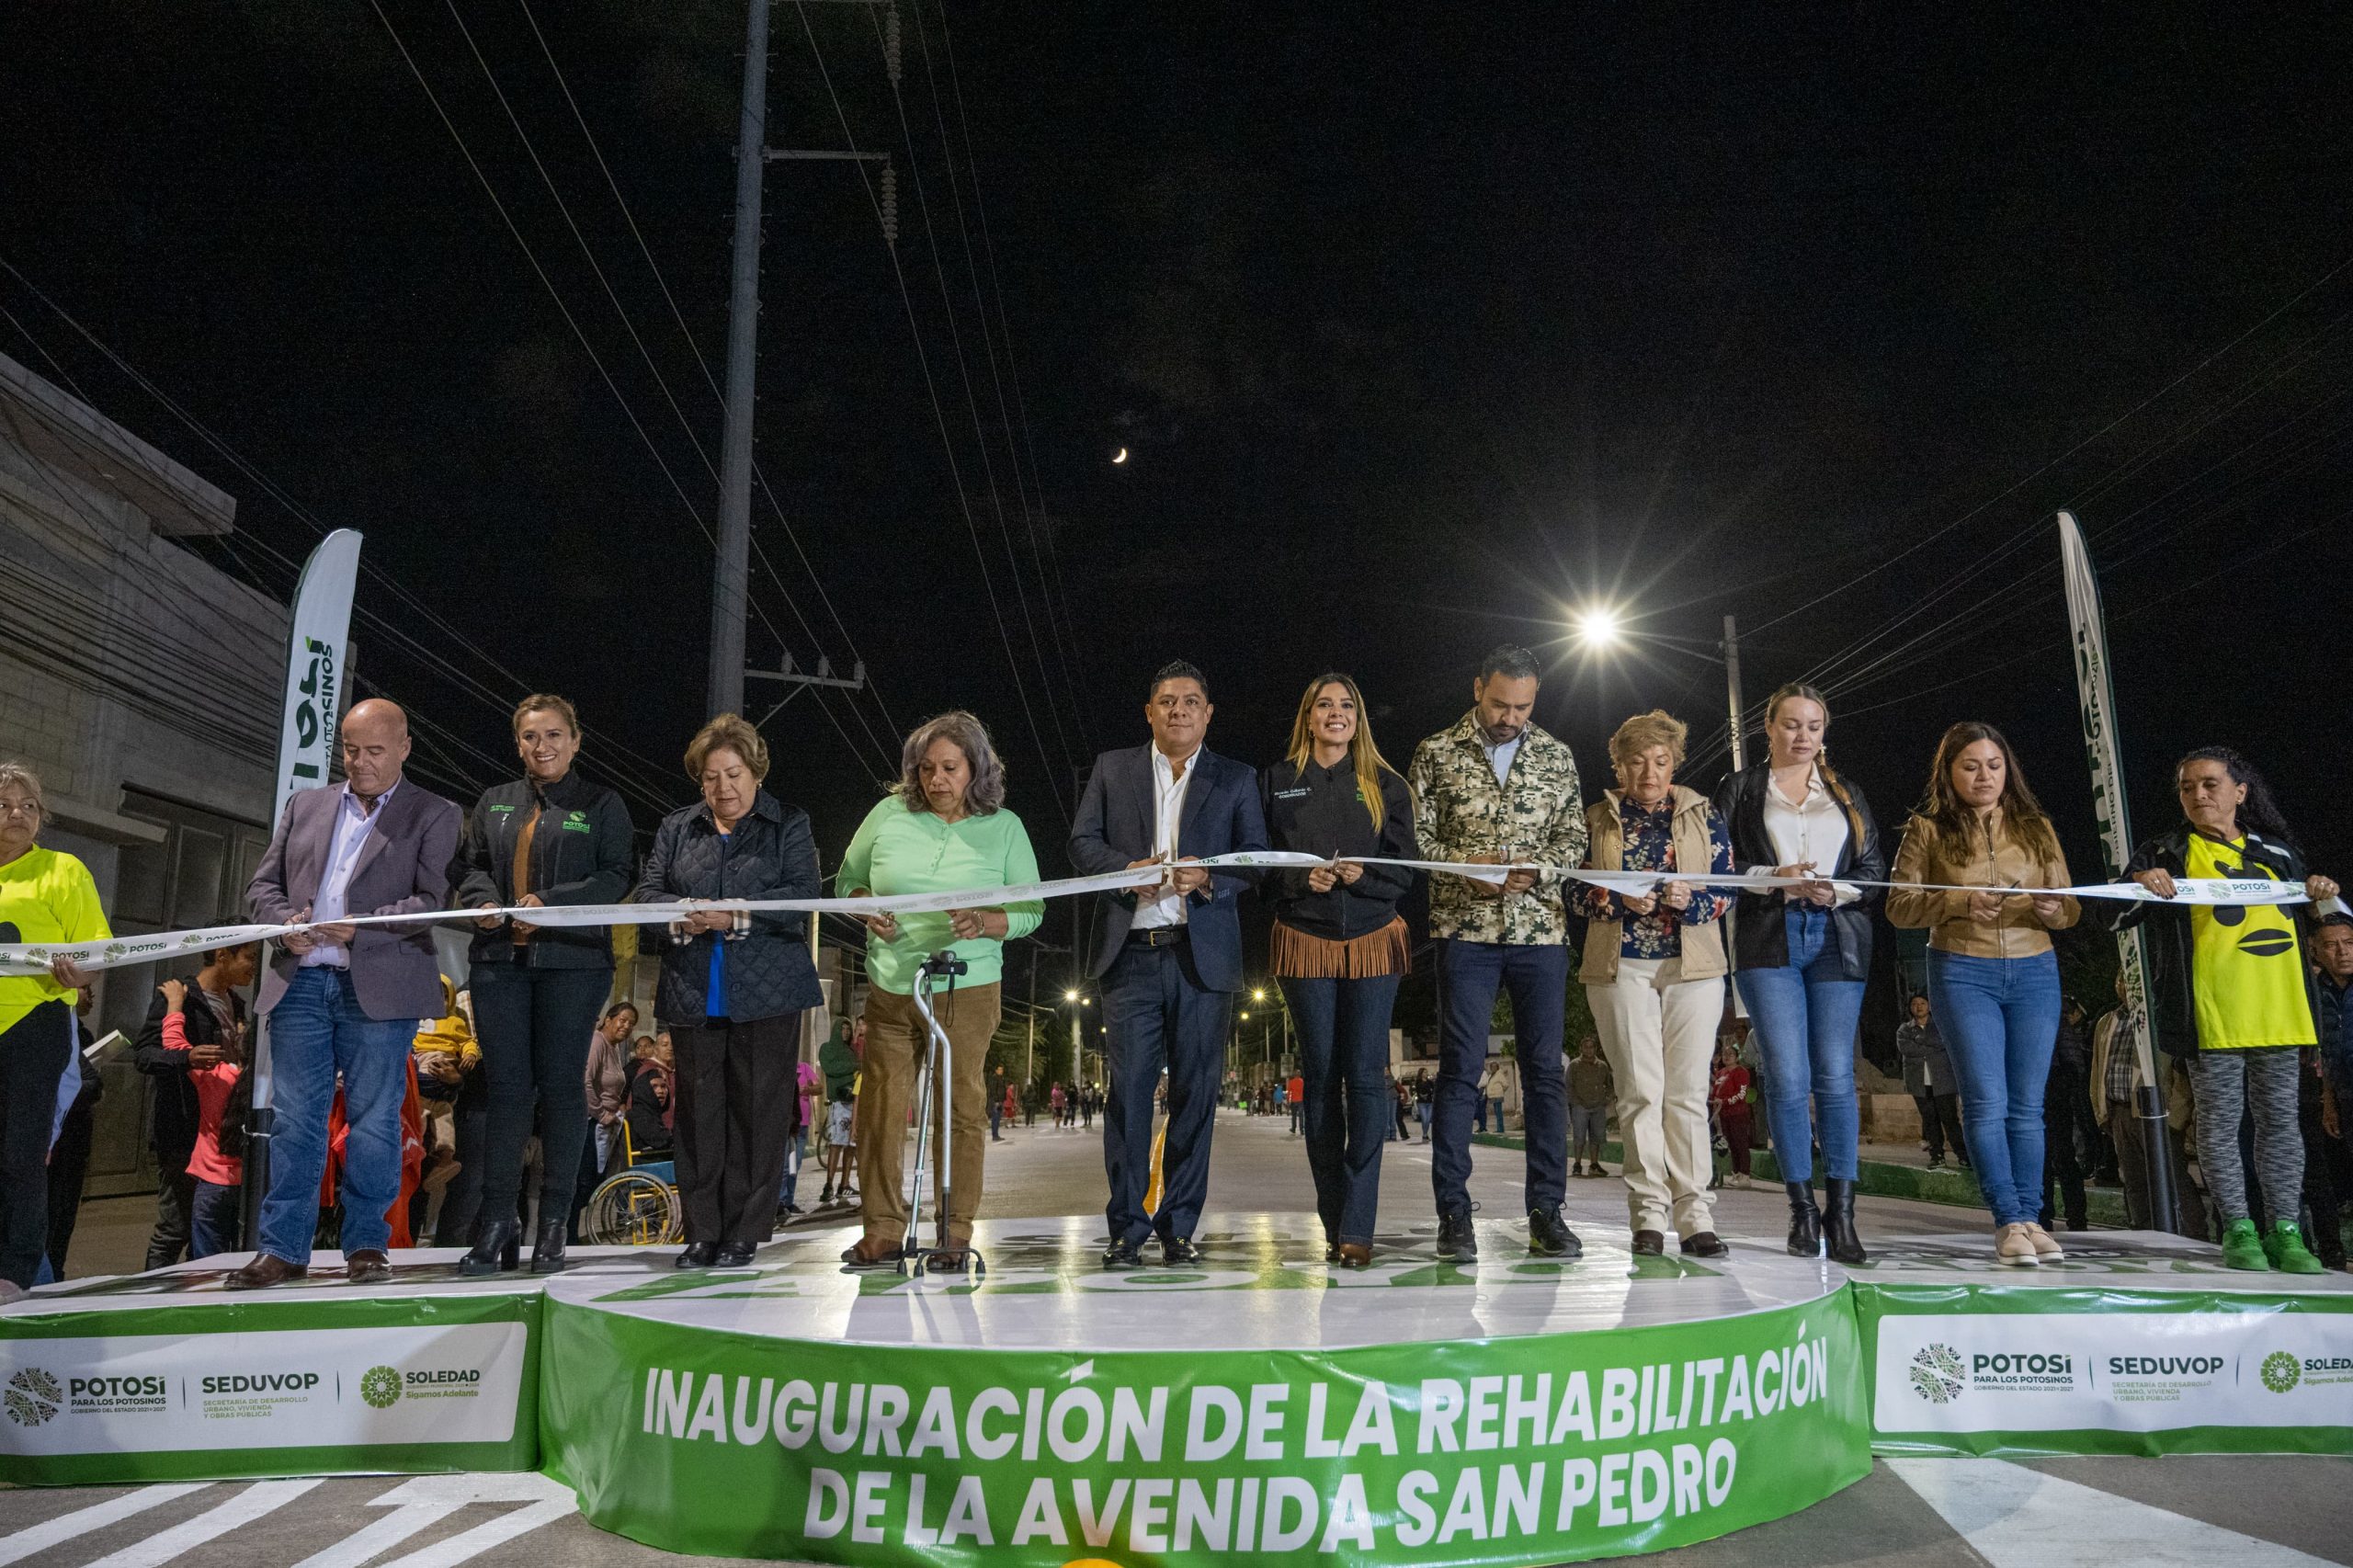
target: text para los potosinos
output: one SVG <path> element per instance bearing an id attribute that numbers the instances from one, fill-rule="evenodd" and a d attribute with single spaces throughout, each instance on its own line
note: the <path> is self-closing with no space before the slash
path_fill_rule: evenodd
<path id="1" fill-rule="evenodd" d="M 770 1441 L 836 1461 L 810 1467 L 802 1536 L 879 1545 L 894 1533 L 905 1546 L 1123 1544 L 1131 1552 L 1285 1552 L 1375 1547 L 1384 1528 L 1406 1547 L 1647 1524 L 1722 1507 L 1733 1493 L 1740 1450 L 1729 1436 L 1636 1445 L 1598 1456 L 1539 1451 L 1735 1426 L 1826 1397 L 1831 1387 L 1827 1341 L 1818 1337 L 1756 1354 L 1568 1372 L 1429 1379 L 1411 1386 L 1353 1379 L 1176 1388 L 988 1387 L 961 1400 L 953 1387 L 848 1383 L 649 1368 L 642 1381 L 642 1431 L 676 1441 L 750 1446 Z M 1397 1476 L 1391 1496 L 1370 1497 L 1364 1474 L 1171 1475 L 1149 1470 L 1172 1460 L 1188 1467 L 1486 1453 L 1496 1459 L 1448 1464 L 1452 1482 L 1420 1465 Z M 1015 1518 L 997 1517 L 980 1476 L 965 1472 L 946 1498 L 927 1494 L 929 1475 L 858 1461 L 931 1459 L 951 1464 L 1010 1460 L 1063 1467 L 1030 1478 Z"/>

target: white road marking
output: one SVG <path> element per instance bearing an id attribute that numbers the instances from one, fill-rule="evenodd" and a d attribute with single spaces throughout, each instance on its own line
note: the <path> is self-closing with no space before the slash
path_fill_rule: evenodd
<path id="1" fill-rule="evenodd" d="M 12 1563 L 71 1540 L 102 1529 L 122 1519 L 204 1489 L 210 1483 L 200 1483 L 151 1485 L 59 1517 L 0 1539 L 0 1566 Z"/>
<path id="2" fill-rule="evenodd" d="M 156 1568 L 189 1551 L 278 1508 L 321 1483 L 318 1478 L 258 1482 L 206 1512 L 90 1564 L 88 1568 Z"/>
<path id="3" fill-rule="evenodd" d="M 464 1474 L 418 1477 L 380 1496 L 375 1502 L 402 1504 L 401 1512 L 430 1505 L 442 1514 L 469 1503 L 521 1503 L 525 1506 L 387 1563 L 381 1568 L 451 1568 L 511 1540 L 577 1513 L 577 1502 L 572 1490 L 537 1472 Z"/>
<path id="4" fill-rule="evenodd" d="M 2155 1568 L 2211 1568 L 2219 1562 L 2236 1568 L 2319 1568 L 2324 1560 L 2259 1539 L 1996 1459 L 1888 1459 L 1887 1465 L 1995 1568 L 2111 1568 L 2121 1562 Z"/>

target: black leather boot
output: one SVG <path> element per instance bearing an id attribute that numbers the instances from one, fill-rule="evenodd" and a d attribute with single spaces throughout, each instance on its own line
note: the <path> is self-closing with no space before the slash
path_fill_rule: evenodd
<path id="1" fill-rule="evenodd" d="M 517 1269 L 519 1262 L 520 1220 L 511 1217 L 502 1220 L 478 1221 L 472 1248 L 458 1266 L 460 1275 L 470 1277 L 487 1276 Z"/>
<path id="2" fill-rule="evenodd" d="M 539 1227 L 531 1260 L 531 1271 L 536 1274 L 549 1274 L 561 1271 L 565 1267 L 564 1251 L 567 1239 L 568 1222 L 562 1219 L 543 1219 Z"/>
<path id="3" fill-rule="evenodd" d="M 1813 1257 L 1820 1255 L 1822 1248 L 1822 1215 L 1817 1208 L 1810 1182 L 1789 1182 L 1784 1185 L 1789 1197 L 1791 1218 L 1787 1244 L 1787 1251 L 1793 1256 Z"/>
<path id="4" fill-rule="evenodd" d="M 1829 1258 L 1847 1266 L 1859 1266 L 1868 1262 L 1868 1255 L 1856 1232 L 1854 1219 L 1855 1182 L 1828 1177 L 1825 1181 L 1825 1199 L 1824 1224 Z"/>

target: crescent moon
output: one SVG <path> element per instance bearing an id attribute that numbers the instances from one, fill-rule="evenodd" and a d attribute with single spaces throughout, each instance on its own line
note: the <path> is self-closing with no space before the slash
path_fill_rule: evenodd
<path id="1" fill-rule="evenodd" d="M 1127 448 L 1121 447 L 1111 460 L 1113 464 L 1123 464 L 1128 460 L 1129 453 Z"/>

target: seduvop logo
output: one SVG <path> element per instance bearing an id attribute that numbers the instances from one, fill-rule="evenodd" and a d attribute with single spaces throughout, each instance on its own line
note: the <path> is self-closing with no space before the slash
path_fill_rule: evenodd
<path id="1" fill-rule="evenodd" d="M 1913 1358 L 1909 1380 L 1915 1392 L 1932 1404 L 1947 1404 L 1959 1397 L 1966 1389 L 1966 1375 L 1961 1357 L 1951 1346 L 1939 1343 L 1932 1343 L 1923 1347 Z"/>

